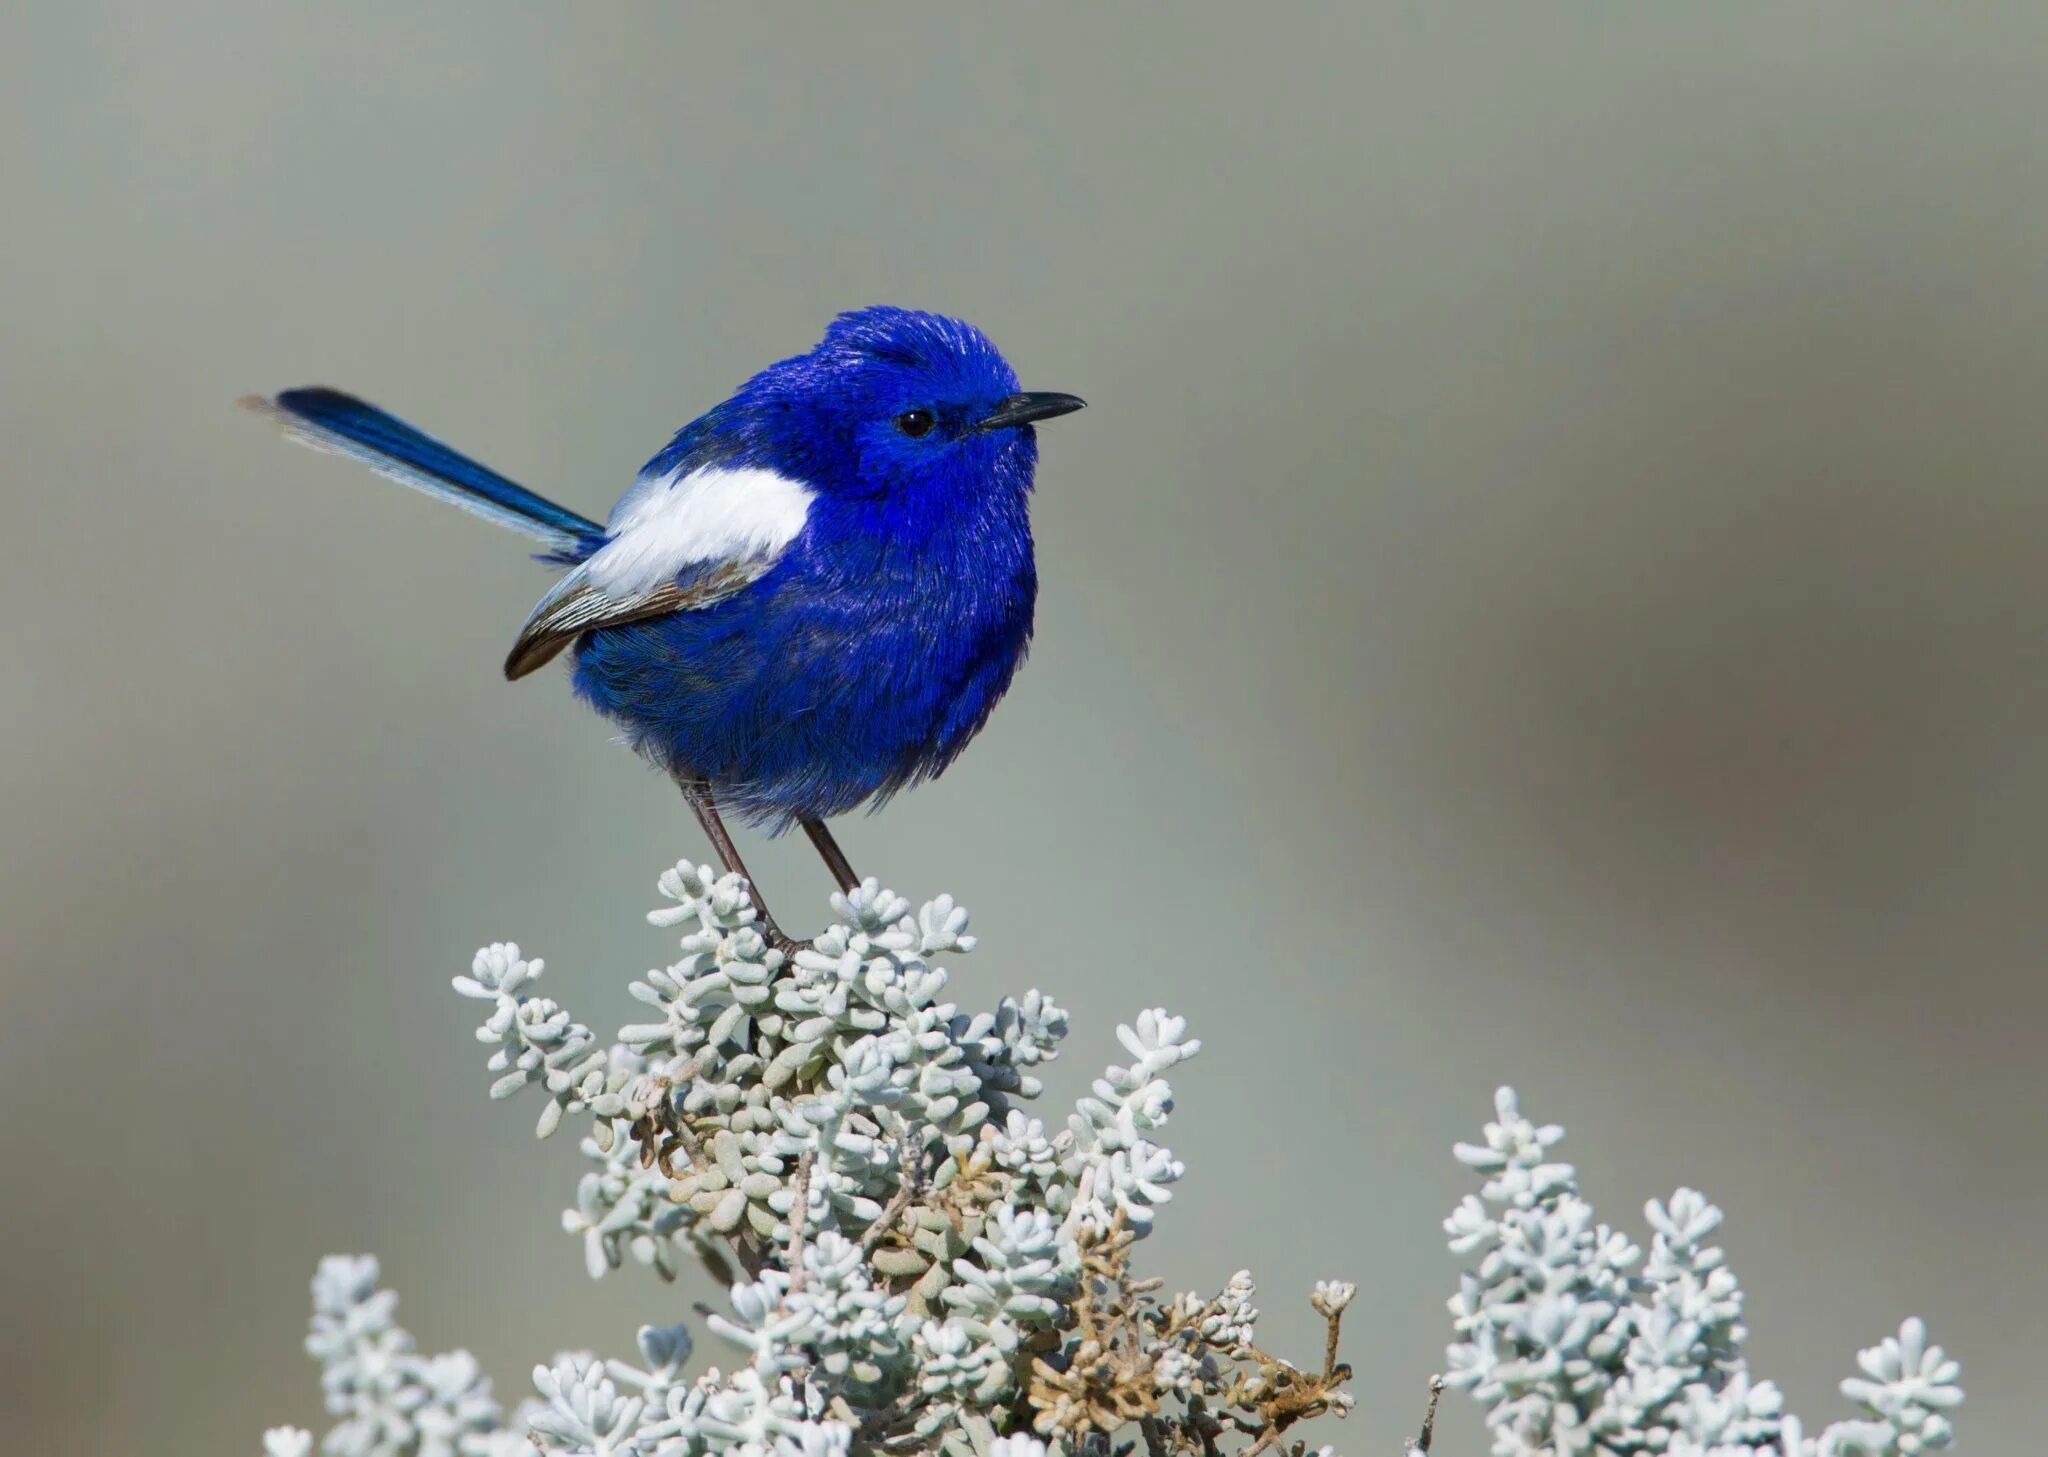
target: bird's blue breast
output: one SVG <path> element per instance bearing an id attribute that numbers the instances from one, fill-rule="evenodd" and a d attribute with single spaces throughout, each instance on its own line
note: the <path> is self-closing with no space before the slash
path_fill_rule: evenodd
<path id="1" fill-rule="evenodd" d="M 780 831 L 801 818 L 830 818 L 939 773 L 978 731 L 1010 682 L 1029 642 L 1037 583 L 1022 484 L 925 500 L 819 496 L 803 531 L 766 575 L 712 606 L 590 632 L 577 645 L 573 682 L 580 697 L 623 726 L 640 751 L 673 773 L 704 778 L 743 817 Z"/>

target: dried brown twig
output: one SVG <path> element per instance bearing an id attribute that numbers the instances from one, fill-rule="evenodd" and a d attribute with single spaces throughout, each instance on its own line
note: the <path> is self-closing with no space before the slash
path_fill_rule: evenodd
<path id="1" fill-rule="evenodd" d="M 1418 1437 L 1406 1443 L 1404 1449 L 1405 1457 L 1428 1457 L 1433 1439 L 1434 1426 L 1440 1397 L 1446 1385 L 1443 1375 L 1432 1375 L 1428 1387 L 1429 1394 L 1425 1414 Z"/>
<path id="2" fill-rule="evenodd" d="M 859 1245 L 864 1255 L 871 1255 L 901 1216 L 916 1193 L 920 1180 L 919 1160 L 909 1140 L 905 1138 L 899 1161 L 899 1185 L 881 1213 L 863 1234 Z"/>

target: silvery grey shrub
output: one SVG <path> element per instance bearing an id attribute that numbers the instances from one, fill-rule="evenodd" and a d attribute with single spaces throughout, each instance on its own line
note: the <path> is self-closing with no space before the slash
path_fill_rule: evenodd
<path id="1" fill-rule="evenodd" d="M 872 881 L 833 900 L 836 924 L 791 957 L 763 939 L 745 881 L 684 862 L 663 875 L 654 925 L 681 929 L 680 959 L 630 985 L 646 1016 L 605 1043 L 537 989 L 544 965 L 508 943 L 484 947 L 454 990 L 484 1004 L 492 1098 L 537 1094 L 541 1137 L 574 1120 L 589 1164 L 562 1219 L 594 1278 L 637 1263 L 666 1278 L 697 1260 L 730 1289 L 730 1310 L 703 1323 L 731 1355 L 692 1375 L 693 1336 L 681 1323 L 642 1327 L 630 1358 L 565 1353 L 533 1370 L 534 1395 L 507 1413 L 470 1354 L 420 1355 L 371 1256 L 328 1256 L 315 1274 L 308 1351 L 320 1365 L 330 1427 L 318 1446 L 331 1457 L 833 1457 L 889 1453 L 979 1457 L 1112 1457 L 1143 1445 L 1148 1455 L 1309 1454 L 1300 1426 L 1351 1409 L 1337 1343 L 1352 1284 L 1322 1281 L 1309 1298 L 1329 1327 L 1321 1361 L 1295 1365 L 1261 1349 L 1248 1272 L 1213 1295 L 1166 1294 L 1132 1272 L 1131 1257 L 1185 1170 L 1158 1138 L 1175 1106 L 1166 1073 L 1201 1050 L 1182 1019 L 1152 1008 L 1117 1030 L 1129 1063 L 1108 1068 L 1057 1127 L 1031 1114 L 1069 1018 L 1037 990 L 973 1013 L 949 1000 L 945 961 L 973 950 L 966 912 L 944 896 L 917 909 Z M 1860 1357 L 1864 1374 L 1842 1386 L 1863 1414 L 1810 1436 L 1742 1359 L 1741 1290 L 1709 1239 L 1722 1213 L 1691 1189 L 1648 1205 L 1649 1253 L 1594 1218 L 1569 1167 L 1550 1156 L 1563 1130 L 1529 1123 L 1505 1088 L 1481 1142 L 1455 1151 L 1484 1181 L 1445 1222 L 1452 1250 L 1471 1262 L 1455 1296 L 1447 1381 L 1482 1404 L 1498 1457 L 1913 1457 L 1951 1446 L 1957 1369 L 1914 1320 Z M 313 1434 L 285 1426 L 264 1434 L 266 1457 L 309 1457 Z"/>

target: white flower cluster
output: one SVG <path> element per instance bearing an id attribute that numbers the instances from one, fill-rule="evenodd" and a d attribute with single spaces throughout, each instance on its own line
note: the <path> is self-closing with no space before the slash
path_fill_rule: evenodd
<path id="1" fill-rule="evenodd" d="M 1444 1223 L 1452 1251 L 1474 1260 L 1450 1306 L 1460 1341 L 1449 1348 L 1450 1385 L 1467 1388 L 1485 1408 L 1496 1457 L 1628 1457 L 1648 1453 L 1695 1457 L 1913 1457 L 1953 1445 L 1948 1411 L 1960 1402 L 1959 1365 L 1929 1343 L 1917 1318 L 1859 1358 L 1866 1378 L 1844 1381 L 1842 1391 L 1868 1414 L 1808 1437 L 1771 1382 L 1752 1380 L 1743 1356 L 1742 1293 L 1719 1248 L 1706 1243 L 1722 1222 L 1722 1212 L 1690 1188 L 1645 1207 L 1653 1233 L 1648 1257 L 1624 1235 L 1595 1221 L 1593 1208 L 1579 1195 L 1573 1168 L 1551 1155 L 1564 1130 L 1523 1118 L 1514 1091 L 1502 1088 L 1481 1145 L 1458 1145 L 1457 1158 L 1486 1177 L 1479 1197 L 1467 1196 Z"/>

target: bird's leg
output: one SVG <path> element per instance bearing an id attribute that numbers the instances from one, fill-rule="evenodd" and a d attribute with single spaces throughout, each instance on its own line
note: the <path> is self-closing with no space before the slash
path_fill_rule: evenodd
<path id="1" fill-rule="evenodd" d="M 791 956 L 803 945 L 782 932 L 768 909 L 758 883 L 747 868 L 718 811 L 710 786 L 705 781 L 678 777 L 677 783 L 710 840 L 724 870 L 741 875 L 748 881 L 750 895 L 761 920 L 764 935 L 769 944 Z"/>
<path id="2" fill-rule="evenodd" d="M 860 886 L 860 879 L 822 819 L 804 818 L 800 823 L 824 861 L 842 893 L 850 894 Z"/>

